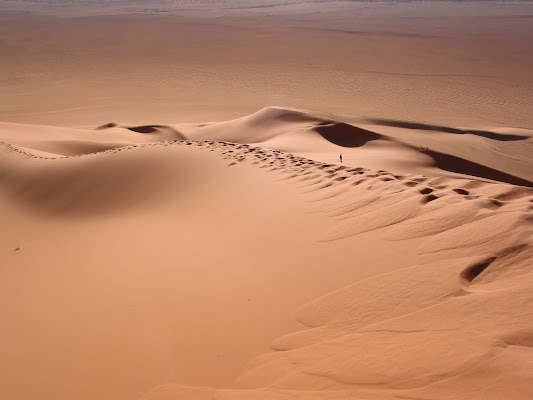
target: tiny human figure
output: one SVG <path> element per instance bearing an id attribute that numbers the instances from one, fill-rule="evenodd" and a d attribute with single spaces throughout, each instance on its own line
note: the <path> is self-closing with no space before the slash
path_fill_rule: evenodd
<path id="1" fill-rule="evenodd" d="M 342 153 L 341 152 L 339 159 L 340 157 L 340 161 L 342 164 L 343 160 Z"/>

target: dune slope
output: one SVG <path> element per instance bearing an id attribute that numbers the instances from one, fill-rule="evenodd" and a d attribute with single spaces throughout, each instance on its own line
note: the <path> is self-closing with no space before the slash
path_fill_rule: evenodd
<path id="1" fill-rule="evenodd" d="M 249 116 L 226 122 L 139 126 L 111 123 L 89 130 L 0 123 L 0 204 L 6 229 L 1 229 L 0 312 L 5 327 L 0 334 L 2 397 L 54 399 L 401 399 L 523 399 L 533 396 L 531 384 L 533 206 L 531 132 L 523 129 L 476 130 L 370 118 L 326 115 L 306 111 L 269 107 Z"/>

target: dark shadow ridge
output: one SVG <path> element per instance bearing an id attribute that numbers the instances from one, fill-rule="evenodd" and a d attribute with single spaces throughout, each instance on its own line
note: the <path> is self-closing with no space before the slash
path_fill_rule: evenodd
<path id="1" fill-rule="evenodd" d="M 143 126 L 122 127 L 131 131 L 144 134 L 150 134 L 161 133 L 165 132 L 170 133 L 174 136 L 176 140 L 185 140 L 187 139 L 183 134 L 176 130 L 168 126 L 162 125 L 141 125 Z M 117 127 L 121 127 L 115 123 L 108 123 L 98 127 L 94 129 L 98 130 L 102 130 Z"/>
<path id="2" fill-rule="evenodd" d="M 165 128 L 164 126 L 158 125 L 146 125 L 142 126 L 130 127 L 126 128 L 128 129 L 135 132 L 147 134 L 154 133 L 158 132 L 160 128 Z"/>
<path id="3" fill-rule="evenodd" d="M 455 156 L 424 148 L 423 153 L 433 158 L 436 167 L 446 171 L 457 173 L 463 175 L 471 176 L 528 187 L 533 187 L 533 182 L 492 168 L 484 165 Z M 352 148 L 360 147 L 371 141 L 380 139 L 385 140 L 391 140 L 388 137 L 368 130 L 340 122 L 331 122 L 325 121 L 314 128 L 323 138 L 335 144 L 343 147 Z M 405 124 L 414 125 L 420 125 L 432 130 L 439 128 L 428 125 L 405 122 Z M 403 145 L 420 152 L 420 148 L 402 143 Z M 410 129 L 420 129 L 412 127 Z M 397 122 L 384 120 L 390 122 Z"/>
<path id="4" fill-rule="evenodd" d="M 383 135 L 341 122 L 335 123 L 327 123 L 327 125 L 321 125 L 314 128 L 314 130 L 327 140 L 339 146 L 353 148 L 362 146 L 371 141 L 381 139 L 388 139 Z"/>
<path id="5" fill-rule="evenodd" d="M 144 134 L 152 134 L 162 132 L 170 132 L 174 135 L 180 140 L 186 140 L 186 137 L 178 131 L 168 126 L 162 125 L 141 125 L 143 126 L 122 127 L 131 131 Z M 119 124 L 111 122 L 100 126 L 93 129 L 99 130 L 103 130 L 116 127 L 121 127 Z"/>
<path id="6" fill-rule="evenodd" d="M 111 128 L 117 127 L 118 125 L 118 124 L 110 122 L 111 123 L 104 124 L 93 129 L 97 130 L 101 130 Z"/>
<path id="7" fill-rule="evenodd" d="M 460 273 L 460 277 L 464 284 L 469 285 L 477 282 L 473 282 L 490 267 L 489 271 L 492 275 L 489 281 L 502 278 L 508 271 L 516 268 L 520 269 L 520 265 L 531 258 L 531 247 L 527 244 L 521 244 L 501 250 L 497 255 L 485 259 L 466 268 Z"/>
<path id="8" fill-rule="evenodd" d="M 171 127 L 163 125 L 145 125 L 143 126 L 127 127 L 128 130 L 139 133 L 146 134 L 150 134 L 161 133 L 165 132 L 173 134 L 175 140 L 186 140 L 187 138 L 183 134 Z"/>
<path id="9" fill-rule="evenodd" d="M 460 275 L 460 276 L 465 282 L 469 284 L 477 277 L 488 267 L 496 260 L 496 257 L 492 257 L 482 262 L 474 265 L 473 265 L 465 269 Z"/>
<path id="10" fill-rule="evenodd" d="M 465 175 L 469 175 L 501 182 L 509 183 L 515 185 L 530 187 L 533 187 L 533 182 L 477 163 L 459 157 L 430 150 L 424 150 L 424 153 L 433 158 L 436 166 L 440 169 Z"/>
<path id="11" fill-rule="evenodd" d="M 425 124 L 413 122 L 375 118 L 371 118 L 369 121 L 376 124 L 400 128 L 408 129 L 423 130 L 438 131 L 455 134 L 470 134 L 483 137 L 488 139 L 500 141 L 512 141 L 525 140 L 529 138 L 529 136 L 519 135 L 513 135 L 501 134 L 489 131 L 475 130 L 462 130 L 456 128 Z"/>

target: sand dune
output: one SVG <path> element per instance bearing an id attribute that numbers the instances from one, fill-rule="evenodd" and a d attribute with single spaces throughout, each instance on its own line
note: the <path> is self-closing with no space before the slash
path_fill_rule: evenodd
<path id="1" fill-rule="evenodd" d="M 507 129 L 503 132 L 462 129 L 452 127 L 434 126 L 409 122 L 345 117 L 332 115 L 326 116 L 311 112 L 273 107 L 267 107 L 249 116 L 226 122 L 193 125 L 185 124 L 165 128 L 172 131 L 175 139 L 184 137 L 201 140 L 217 139 L 240 143 L 252 143 L 283 151 L 288 150 L 300 155 L 319 154 L 319 160 L 334 160 L 343 152 L 345 164 L 359 167 L 367 165 L 375 169 L 389 168 L 415 174 L 419 172 L 433 174 L 436 166 L 438 176 L 449 172 L 524 186 L 533 186 L 533 174 L 530 168 L 531 156 L 533 149 L 533 131 L 524 129 Z M 410 159 L 411 166 L 406 162 L 394 163 L 394 160 L 384 160 L 380 163 L 373 160 L 377 158 L 373 150 L 383 151 L 385 147 L 397 154 L 403 154 Z M 461 146 L 449 145 L 457 142 L 455 135 L 462 135 Z M 506 142 L 506 147 L 502 152 L 499 142 Z M 515 154 L 524 152 L 524 156 L 518 158 Z M 158 138 L 169 138 L 159 133 Z M 297 148 L 290 143 L 297 143 Z"/>
<path id="2" fill-rule="evenodd" d="M 0 206 L 5 216 L 2 243 L 2 311 L 2 396 L 11 398 L 78 399 L 326 399 L 478 399 L 527 398 L 531 397 L 531 258 L 533 230 L 530 158 L 511 158 L 497 146 L 531 146 L 531 131 L 474 130 L 388 120 L 329 115 L 271 106 L 249 116 L 225 122 L 141 126 L 112 123 L 90 130 L 3 123 L 0 127 Z M 461 138 L 475 153 L 449 146 L 450 136 Z M 435 153 L 455 167 L 451 174 Z"/>
<path id="3" fill-rule="evenodd" d="M 533 166 L 533 2 L 375 2 L 304 0 L 48 1 L 0 1 L 0 251 L 0 400 L 251 400 L 402 400 L 528 400 L 533 398 Z"/>
<path id="4" fill-rule="evenodd" d="M 5 138 L 30 149 L 51 152 L 57 147 L 56 155 L 80 155 L 120 147 L 128 143 L 150 143 L 166 140 L 215 140 L 246 144 L 255 144 L 281 151 L 291 151 L 297 154 L 318 156 L 320 160 L 334 160 L 342 152 L 344 164 L 356 167 L 367 166 L 377 169 L 394 168 L 400 171 L 414 174 L 421 172 L 439 176 L 443 175 L 456 176 L 466 175 L 493 181 L 500 181 L 522 186 L 533 186 L 533 174 L 530 168 L 533 145 L 533 131 L 524 129 L 507 129 L 503 132 L 493 131 L 481 131 L 440 126 L 433 126 L 420 123 L 336 116 L 291 109 L 267 107 L 251 115 L 226 122 L 168 125 L 145 125 L 141 126 L 113 123 L 109 123 L 96 128 L 99 132 L 75 129 L 75 135 L 83 140 L 65 139 L 61 129 L 55 130 L 51 127 L 37 127 L 3 123 L 2 128 Z M 390 159 L 376 160 L 375 153 L 386 150 L 411 158 L 408 162 L 402 160 L 397 163 Z M 449 144 L 458 142 L 454 135 L 461 135 L 460 147 Z M 291 143 L 298 144 L 299 150 L 294 148 Z M 140 134 L 130 136 L 128 131 Z M 501 142 L 506 144 L 501 150 Z"/>

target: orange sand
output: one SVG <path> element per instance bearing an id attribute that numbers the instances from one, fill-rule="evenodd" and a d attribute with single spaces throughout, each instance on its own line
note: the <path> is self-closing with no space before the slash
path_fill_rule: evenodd
<path id="1" fill-rule="evenodd" d="M 259 9 L 241 3 L 115 3 L 64 5 L 18 2 L 0 4 L 0 48 L 2 52 L 0 112 L 0 248 L 0 398 L 19 400 L 336 399 L 387 400 L 528 399 L 533 397 L 533 141 L 530 14 L 533 4 L 378 3 L 298 2 L 284 6 L 265 2 Z"/>

